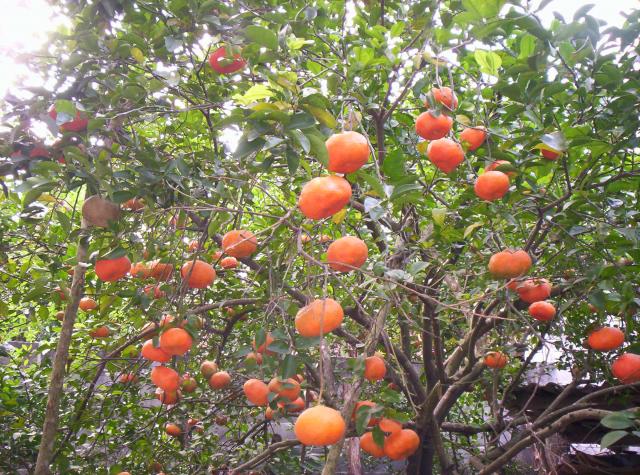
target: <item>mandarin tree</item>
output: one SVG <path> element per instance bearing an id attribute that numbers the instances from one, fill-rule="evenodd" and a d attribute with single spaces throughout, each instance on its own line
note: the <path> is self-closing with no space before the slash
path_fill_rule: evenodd
<path id="1" fill-rule="evenodd" d="M 314 2 L 263 0 L 56 0 L 53 7 L 69 20 L 40 53 L 23 57 L 33 77 L 4 98 L 0 131 L 0 472 L 50 473 L 312 473 L 335 474 L 348 465 L 354 473 L 525 473 L 520 451 L 535 450 L 551 461 L 545 441 L 558 433 L 573 443 L 596 442 L 618 454 L 638 441 L 637 391 L 640 387 L 640 345 L 637 341 L 640 298 L 638 119 L 640 11 L 630 11 L 622 28 L 607 26 L 581 7 L 574 16 L 543 23 L 537 3 L 523 0 L 319 0 Z M 551 371 L 558 384 L 542 388 L 542 370 Z M 541 406 L 535 397 L 552 394 Z"/>

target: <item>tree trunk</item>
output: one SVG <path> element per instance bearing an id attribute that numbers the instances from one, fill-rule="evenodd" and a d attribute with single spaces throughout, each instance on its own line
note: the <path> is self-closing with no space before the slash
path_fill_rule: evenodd
<path id="1" fill-rule="evenodd" d="M 434 459 L 435 451 L 433 443 L 428 435 L 423 435 L 420 446 L 416 452 L 408 458 L 408 465 L 406 471 L 406 475 L 432 475 L 433 473 Z"/>
<path id="2" fill-rule="evenodd" d="M 362 475 L 362 471 L 360 455 L 359 439 L 357 437 L 353 437 L 346 442 L 347 446 L 348 471 L 348 475 Z"/>
<path id="3" fill-rule="evenodd" d="M 53 453 L 55 437 L 58 430 L 59 418 L 59 407 L 63 389 L 65 370 L 68 360 L 69 349 L 74 325 L 77 314 L 79 302 L 83 293 L 86 268 L 84 262 L 87 255 L 89 238 L 83 232 L 88 226 L 83 219 L 76 255 L 76 261 L 69 299 L 69 304 L 66 309 L 54 360 L 49 389 L 41 442 L 35 466 L 34 475 L 46 475 L 50 473 L 49 466 Z"/>
<path id="4" fill-rule="evenodd" d="M 391 304 L 387 303 L 378 313 L 367 338 L 363 350 L 364 354 L 368 356 L 372 354 L 376 347 L 381 333 L 383 329 L 385 320 Z M 348 386 L 344 396 L 344 404 L 341 413 L 348 425 L 360 393 L 361 385 L 363 377 Z M 328 454 L 322 471 L 322 475 L 334 475 L 337 465 L 344 443 L 344 436 L 338 442 L 331 447 Z"/>

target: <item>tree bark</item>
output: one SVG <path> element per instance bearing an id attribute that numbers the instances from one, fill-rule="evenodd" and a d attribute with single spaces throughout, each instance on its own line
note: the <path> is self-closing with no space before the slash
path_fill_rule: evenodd
<path id="1" fill-rule="evenodd" d="M 86 268 L 84 262 L 87 255 L 89 238 L 84 232 L 88 226 L 83 220 L 81 227 L 81 233 L 76 254 L 76 261 L 69 299 L 69 304 L 66 308 L 59 339 L 56 350 L 49 389 L 41 442 L 35 466 L 34 475 L 46 475 L 50 474 L 49 465 L 53 454 L 54 444 L 59 422 L 59 407 L 63 389 L 65 370 L 68 360 L 69 349 L 74 325 L 76 319 L 79 303 L 83 293 Z"/>
<path id="2" fill-rule="evenodd" d="M 359 440 L 356 436 L 347 440 L 347 447 L 348 469 L 348 475 L 362 475 L 362 471 L 360 455 L 360 451 Z"/>
<path id="3" fill-rule="evenodd" d="M 419 449 L 414 454 L 409 457 L 406 471 L 407 475 L 433 475 L 434 458 L 435 452 L 434 446 L 428 434 L 423 434 L 421 438 L 421 443 Z"/>
<path id="4" fill-rule="evenodd" d="M 383 329 L 385 320 L 391 304 L 387 303 L 378 313 L 368 336 L 363 350 L 366 355 L 372 354 L 376 347 L 381 333 Z M 351 417 L 361 390 L 362 376 L 356 381 L 350 385 L 345 393 L 344 400 L 345 401 L 341 412 L 342 416 L 347 422 L 351 420 Z M 335 475 L 336 468 L 344 443 L 344 435 L 338 442 L 331 447 L 326 459 L 325 465 L 322 471 L 322 475 Z"/>

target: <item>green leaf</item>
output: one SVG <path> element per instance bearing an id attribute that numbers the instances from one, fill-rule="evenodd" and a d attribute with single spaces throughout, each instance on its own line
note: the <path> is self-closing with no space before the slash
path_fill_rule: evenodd
<path id="1" fill-rule="evenodd" d="M 299 130 L 292 130 L 287 133 L 298 143 L 305 153 L 309 153 L 311 149 L 311 146 L 309 138 Z"/>
<path id="2" fill-rule="evenodd" d="M 56 215 L 65 234 L 69 234 L 71 231 L 71 221 L 67 215 L 59 210 L 56 210 Z"/>
<path id="3" fill-rule="evenodd" d="M 261 84 L 256 84 L 250 88 L 243 94 L 237 94 L 232 97 L 235 101 L 242 105 L 249 105 L 255 102 L 268 98 L 273 97 L 274 92 L 265 85 Z"/>
<path id="4" fill-rule="evenodd" d="M 634 415 L 630 413 L 626 412 L 615 412 L 603 418 L 600 422 L 602 425 L 610 429 L 625 429 L 634 426 Z"/>
<path id="5" fill-rule="evenodd" d="M 463 234 L 463 238 L 465 238 L 465 239 L 469 236 L 474 233 L 475 230 L 479 227 L 483 225 L 483 223 L 481 222 L 476 222 L 466 227 Z"/>
<path id="6" fill-rule="evenodd" d="M 444 208 L 433 208 L 431 211 L 433 221 L 439 226 L 443 226 L 446 216 L 446 212 L 448 211 Z"/>
<path id="7" fill-rule="evenodd" d="M 338 125 L 336 120 L 331 113 L 326 110 L 319 107 L 313 106 L 306 103 L 303 107 L 307 110 L 321 123 L 327 127 L 333 129 Z"/>
<path id="8" fill-rule="evenodd" d="M 255 348 L 258 348 L 264 344 L 266 340 L 266 333 L 263 327 L 260 327 L 256 333 L 255 338 Z"/>
<path id="9" fill-rule="evenodd" d="M 265 28 L 260 26 L 252 25 L 248 25 L 245 30 L 245 36 L 250 40 L 260 45 L 273 50 L 277 50 L 278 46 L 278 39 L 276 33 L 271 30 Z"/>
<path id="10" fill-rule="evenodd" d="M 63 114 L 67 116 L 61 123 L 58 116 L 55 121 L 59 124 L 66 122 L 75 117 L 77 110 L 75 105 L 72 101 L 60 99 L 55 101 L 55 109 L 57 114 Z"/>
<path id="11" fill-rule="evenodd" d="M 281 379 L 285 379 L 289 378 L 293 376 L 297 373 L 298 362 L 296 356 L 289 354 L 287 354 L 282 364 L 281 369 L 281 374 L 280 372 Z"/>
<path id="12" fill-rule="evenodd" d="M 530 34 L 526 34 L 521 37 L 519 47 L 519 58 L 524 59 L 532 56 L 535 51 L 537 42 L 537 38 Z"/>
<path id="13" fill-rule="evenodd" d="M 463 0 L 462 4 L 466 11 L 470 13 L 473 17 L 488 18 L 495 17 L 500 11 L 506 0 Z"/>
<path id="14" fill-rule="evenodd" d="M 252 141 L 248 141 L 246 135 L 243 134 L 234 153 L 234 158 L 238 159 L 242 159 L 257 151 L 261 150 L 266 142 L 263 138 L 257 138 Z"/>
<path id="15" fill-rule="evenodd" d="M 358 408 L 356 412 L 356 431 L 358 435 L 362 435 L 365 431 L 371 417 L 372 408 L 368 406 L 363 405 Z"/>
<path id="16" fill-rule="evenodd" d="M 291 149 L 287 149 L 286 156 L 287 163 L 290 174 L 293 175 L 295 174 L 298 168 L 300 162 L 300 158 L 299 155 L 292 150 Z"/>
<path id="17" fill-rule="evenodd" d="M 325 141 L 324 137 L 320 135 L 317 131 L 311 131 L 310 132 L 308 128 L 304 133 L 308 139 L 310 143 L 311 152 L 322 165 L 326 166 L 328 163 L 328 152 Z"/>
<path id="18" fill-rule="evenodd" d="M 423 186 L 418 183 L 409 183 L 403 184 L 398 186 L 394 188 L 390 198 L 391 201 L 395 201 L 403 195 L 416 190 L 421 190 Z"/>
<path id="19" fill-rule="evenodd" d="M 139 48 L 135 47 L 132 47 L 130 51 L 132 57 L 139 63 L 144 63 L 145 58 L 143 53 Z"/>
<path id="20" fill-rule="evenodd" d="M 300 129 L 305 129 L 311 127 L 315 125 L 315 120 L 313 116 L 307 113 L 301 112 L 302 113 L 297 113 L 290 117 L 290 121 L 285 125 L 285 130 Z"/>
<path id="21" fill-rule="evenodd" d="M 603 436 L 600 444 L 602 449 L 608 448 L 629 434 L 625 431 L 617 430 L 608 433 Z"/>
<path id="22" fill-rule="evenodd" d="M 383 447 L 385 438 L 385 434 L 377 424 L 372 431 L 372 436 L 374 441 L 379 447 Z"/>
<path id="23" fill-rule="evenodd" d="M 498 77 L 498 71 L 502 64 L 502 60 L 500 56 L 494 52 L 482 50 L 475 50 L 474 57 L 480 67 L 480 70 L 484 73 L 493 76 Z"/>

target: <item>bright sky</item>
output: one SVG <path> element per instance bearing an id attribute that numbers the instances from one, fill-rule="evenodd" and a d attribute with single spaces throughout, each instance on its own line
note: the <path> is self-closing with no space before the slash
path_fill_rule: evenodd
<path id="1" fill-rule="evenodd" d="M 19 84 L 39 85 L 29 81 L 29 71 L 22 63 L 20 57 L 25 54 L 34 53 L 46 43 L 47 33 L 66 23 L 66 19 L 55 13 L 54 8 L 45 0 L 0 0 L 0 59 L 0 98 L 2 98 L 8 89 L 14 85 Z M 565 0 L 554 0 L 545 9 L 542 14 L 543 23 L 549 24 L 553 18 L 553 10 L 560 13 L 569 21 L 577 9 L 588 3 L 596 4 L 591 13 L 596 17 L 605 21 L 610 25 L 621 26 L 624 20 L 620 12 L 629 12 L 633 7 L 640 8 L 640 0 Z M 539 0 L 535 0 L 533 4 L 538 4 Z"/>

